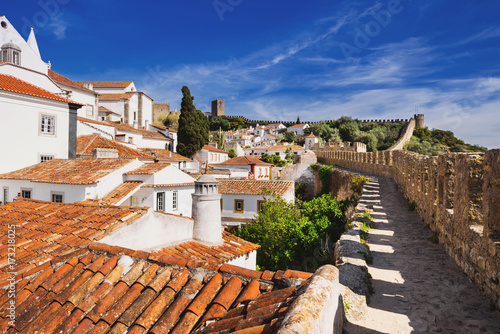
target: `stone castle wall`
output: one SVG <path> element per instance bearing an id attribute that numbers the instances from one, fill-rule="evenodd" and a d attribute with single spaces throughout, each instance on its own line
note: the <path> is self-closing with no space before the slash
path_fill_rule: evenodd
<path id="1" fill-rule="evenodd" d="M 158 122 L 160 117 L 167 117 L 170 113 L 170 103 L 164 102 L 166 103 L 153 103 L 153 123 Z"/>
<path id="2" fill-rule="evenodd" d="M 394 178 L 410 202 L 414 201 L 418 212 L 444 246 L 449 254 L 464 271 L 485 293 L 496 306 L 500 309 L 500 200 L 500 149 L 492 150 L 485 153 L 473 154 L 458 153 L 444 155 L 437 157 L 430 157 L 403 150 L 371 152 L 367 153 L 335 151 L 327 147 L 314 149 L 319 162 L 377 175 Z"/>

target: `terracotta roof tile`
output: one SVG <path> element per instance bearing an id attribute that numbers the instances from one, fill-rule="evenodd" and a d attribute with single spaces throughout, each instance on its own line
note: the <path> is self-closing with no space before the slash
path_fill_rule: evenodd
<path id="1" fill-rule="evenodd" d="M 149 154 L 126 146 L 115 140 L 111 140 L 95 134 L 93 135 L 79 136 L 77 139 L 77 156 L 92 157 L 93 155 L 93 150 L 96 148 L 112 148 L 118 150 L 118 157 L 122 159 L 136 159 L 134 158 L 142 159 L 153 160 L 153 157 Z"/>
<path id="2" fill-rule="evenodd" d="M 269 191 L 276 194 L 281 196 L 285 195 L 289 191 L 294 189 L 294 181 L 272 180 L 226 180 L 224 179 L 219 181 L 219 193 L 224 194 L 234 194 L 257 195 L 263 195 L 265 191 Z"/>
<path id="3" fill-rule="evenodd" d="M 94 184 L 101 178 L 123 167 L 132 162 L 132 160 L 120 159 L 54 159 L 49 161 L 44 162 L 9 173 L 0 175 L 0 179 L 7 179 L 30 180 L 36 182 L 67 184 Z"/>
<path id="4" fill-rule="evenodd" d="M 96 94 L 97 93 L 84 87 L 80 84 L 67 78 L 56 72 L 50 69 L 48 71 L 48 75 L 51 79 L 57 83 L 63 84 L 74 88 L 92 93 Z"/>
<path id="5" fill-rule="evenodd" d="M 187 161 L 191 161 L 190 159 L 179 154 L 169 151 L 165 149 L 146 148 L 141 150 L 151 155 L 151 152 L 155 153 L 155 158 L 160 161 L 165 162 L 172 162 Z"/>
<path id="6" fill-rule="evenodd" d="M 134 94 L 129 94 L 124 93 L 120 94 L 102 94 L 99 96 L 99 100 L 102 101 L 118 101 L 123 100 L 121 99 L 127 100 L 132 98 Z"/>
<path id="7" fill-rule="evenodd" d="M 100 203 L 111 204 L 113 205 L 118 203 L 126 196 L 136 189 L 137 189 L 142 186 L 142 181 L 125 181 L 106 196 L 101 200 L 99 201 Z"/>
<path id="8" fill-rule="evenodd" d="M 228 154 L 228 152 L 221 150 L 210 145 L 205 145 L 201 148 L 207 150 L 211 152 L 219 153 L 223 153 Z"/>
<path id="9" fill-rule="evenodd" d="M 301 128 L 309 124 L 295 124 L 297 125 L 293 125 L 287 128 Z"/>
<path id="10" fill-rule="evenodd" d="M 163 184 L 146 184 L 142 185 L 142 188 L 158 188 L 177 187 L 188 187 L 193 186 L 196 184 L 193 182 L 190 182 L 186 183 L 181 183 Z"/>
<path id="11" fill-rule="evenodd" d="M 272 166 L 272 164 L 264 162 L 252 156 L 250 156 L 244 155 L 246 156 L 237 157 L 227 160 L 221 163 L 215 164 L 210 164 L 216 166 L 237 165 L 257 165 L 268 166 Z"/>
<path id="12" fill-rule="evenodd" d="M 63 97 L 22 80 L 10 75 L 0 74 L 0 90 L 14 93 L 36 97 L 65 103 L 76 104 L 82 106 L 84 105 L 82 104 Z"/>
<path id="13" fill-rule="evenodd" d="M 86 84 L 91 84 L 96 88 L 126 88 L 131 85 L 134 81 L 76 81 L 77 83 L 81 85 Z"/>
<path id="14" fill-rule="evenodd" d="M 117 130 L 127 132 L 135 133 L 140 134 L 145 138 L 160 140 L 165 141 L 172 141 L 172 139 L 166 136 L 162 133 L 158 131 L 148 130 L 146 130 L 142 127 L 136 128 L 126 123 L 121 123 L 106 121 L 107 124 L 116 128 Z"/>
<path id="15" fill-rule="evenodd" d="M 305 150 L 305 148 L 301 146 L 297 145 L 278 145 L 274 146 L 270 146 L 268 147 L 268 151 L 285 151 L 290 148 L 292 148 L 292 150 Z"/>
<path id="16" fill-rule="evenodd" d="M 170 163 L 146 163 L 141 166 L 137 168 L 136 169 L 126 173 L 128 175 L 151 175 L 156 173 L 170 166 Z"/>

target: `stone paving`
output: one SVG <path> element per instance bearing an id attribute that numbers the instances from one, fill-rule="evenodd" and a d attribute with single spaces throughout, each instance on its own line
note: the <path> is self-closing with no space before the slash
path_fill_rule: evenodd
<path id="1" fill-rule="evenodd" d="M 368 267 L 375 293 L 368 298 L 368 305 L 363 307 L 354 303 L 347 313 L 347 321 L 344 327 L 348 334 L 363 333 L 500 333 L 500 312 L 490 309 L 490 303 L 483 294 L 469 279 L 448 255 L 442 246 L 429 240 L 432 234 L 418 214 L 409 210 L 407 201 L 391 178 L 368 176 L 371 180 L 364 188 L 364 192 L 357 209 L 370 209 L 375 222 L 375 228 L 370 231 L 368 237 L 369 246 L 373 261 Z"/>

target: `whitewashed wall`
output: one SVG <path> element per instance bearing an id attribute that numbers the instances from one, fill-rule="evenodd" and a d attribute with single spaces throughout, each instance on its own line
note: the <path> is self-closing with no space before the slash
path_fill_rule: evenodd
<path id="1" fill-rule="evenodd" d="M 0 145 L 0 173 L 4 173 L 16 170 L 39 163 L 40 154 L 45 154 L 52 155 L 56 158 L 60 158 L 64 159 L 68 158 L 69 118 L 69 108 L 67 103 L 36 98 L 28 96 L 0 91 L 0 138 L 2 138 L 2 145 Z M 56 116 L 56 122 L 55 135 L 49 135 L 39 134 L 41 114 L 51 115 Z"/>

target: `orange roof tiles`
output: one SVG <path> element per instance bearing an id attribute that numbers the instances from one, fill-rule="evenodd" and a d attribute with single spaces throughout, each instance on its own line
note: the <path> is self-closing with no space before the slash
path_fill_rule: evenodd
<path id="1" fill-rule="evenodd" d="M 126 123 L 118 123 L 106 121 L 108 122 L 106 123 L 114 127 L 119 130 L 129 132 L 141 134 L 143 135 L 143 138 L 158 139 L 158 140 L 171 141 L 172 139 L 167 137 L 163 134 L 157 131 L 147 130 L 146 131 L 143 127 L 137 129 L 130 125 Z"/>
<path id="2" fill-rule="evenodd" d="M 132 160 L 122 159 L 70 159 L 68 160 L 58 159 L 48 161 L 5 174 L 0 174 L 0 179 L 6 179 L 29 180 L 35 182 L 40 182 L 66 184 L 76 184 L 80 185 L 97 183 L 99 179 L 123 167 L 132 162 Z"/>
<path id="3" fill-rule="evenodd" d="M 25 95 L 46 99 L 51 100 L 79 105 L 83 106 L 83 104 L 79 103 L 63 97 L 22 80 L 10 75 L 0 74 L 0 90 Z"/>
<path id="4" fill-rule="evenodd" d="M 109 124 L 92 119 L 82 117 L 78 116 L 77 115 L 77 120 L 82 122 L 86 122 L 90 123 L 97 124 L 105 126 L 110 126 Z"/>
<path id="5" fill-rule="evenodd" d="M 128 94 L 124 93 L 126 94 L 101 94 L 99 98 L 100 101 L 118 101 L 122 99 L 129 99 L 133 97 L 133 94 Z"/>
<path id="6" fill-rule="evenodd" d="M 127 88 L 129 85 L 133 83 L 133 81 L 77 81 L 78 84 L 91 84 L 96 88 Z"/>
<path id="7" fill-rule="evenodd" d="M 227 160 L 221 163 L 216 164 L 212 164 L 217 166 L 222 165 L 259 165 L 272 166 L 272 164 L 264 162 L 252 156 L 250 156 L 244 155 L 246 156 L 237 157 Z"/>
<path id="8" fill-rule="evenodd" d="M 303 127 L 309 124 L 295 124 L 297 125 L 293 125 L 287 128 L 296 128 Z"/>
<path id="9" fill-rule="evenodd" d="M 78 83 L 69 79 L 54 71 L 50 69 L 48 71 L 48 76 L 54 81 L 58 83 L 62 84 L 85 91 L 95 94 L 97 93 L 84 87 Z"/>
<path id="10" fill-rule="evenodd" d="M 158 188 L 177 187 L 182 187 L 193 186 L 196 184 L 193 182 L 190 182 L 186 183 L 181 183 L 163 184 L 146 184 L 142 185 L 142 188 Z"/>
<path id="11" fill-rule="evenodd" d="M 191 161 L 190 159 L 179 154 L 170 151 L 165 149 L 145 148 L 144 151 L 149 153 L 150 152 L 154 153 L 155 158 L 160 161 L 172 162 L 187 161 Z"/>
<path id="12" fill-rule="evenodd" d="M 140 151 L 126 146 L 121 144 L 117 141 L 108 139 L 97 135 L 89 135 L 85 136 L 79 136 L 77 139 L 77 156 L 85 156 L 89 157 L 93 156 L 93 150 L 96 148 L 112 148 L 118 150 L 118 157 L 124 159 L 135 159 L 135 158 L 152 160 L 155 158 L 149 154 Z"/>
<path id="13" fill-rule="evenodd" d="M 209 145 L 206 145 L 201 148 L 207 150 L 209 150 L 207 151 L 218 153 L 223 153 L 228 154 L 228 152 L 221 150 Z"/>
<path id="14" fill-rule="evenodd" d="M 35 266 L 32 275 L 16 283 L 16 322 L 9 332 L 67 333 L 72 332 L 99 333 L 114 332 L 143 333 L 179 333 L 227 333 L 245 329 L 247 333 L 258 333 L 265 327 L 270 332 L 276 331 L 291 305 L 305 290 L 300 287 L 310 280 L 311 275 L 297 278 L 297 285 L 290 286 L 283 273 L 272 273 L 262 280 L 263 273 L 229 265 L 217 266 L 208 270 L 185 267 L 180 263 L 173 263 L 166 255 L 156 259 L 149 253 L 111 247 L 103 244 L 92 243 L 77 254 L 70 254 L 59 262 Z M 5 311 L 9 303 L 6 289 L 0 297 L 0 321 L 3 329 L 8 330 L 9 326 Z M 126 254 L 134 260 L 126 271 L 125 265 L 119 262 L 119 257 Z"/>
<path id="15" fill-rule="evenodd" d="M 287 181 L 279 180 L 275 181 L 265 180 L 236 180 L 224 179 L 219 181 L 219 193 L 224 194 L 235 194 L 258 195 L 263 194 L 264 190 L 270 191 L 279 195 L 282 196 L 289 191 L 294 189 L 294 181 Z"/>
<path id="16" fill-rule="evenodd" d="M 285 151 L 289 148 L 292 148 L 292 150 L 304 150 L 304 147 L 303 147 L 299 145 L 278 145 L 274 146 L 270 146 L 268 150 L 273 151 Z"/>
<path id="17" fill-rule="evenodd" d="M 120 185 L 110 193 L 99 202 L 113 205 L 119 203 L 122 199 L 133 191 L 137 189 L 142 185 L 142 181 L 126 181 Z"/>
<path id="18" fill-rule="evenodd" d="M 132 171 L 125 173 L 128 175 L 151 175 L 156 173 L 170 166 L 170 163 L 146 163 Z"/>

